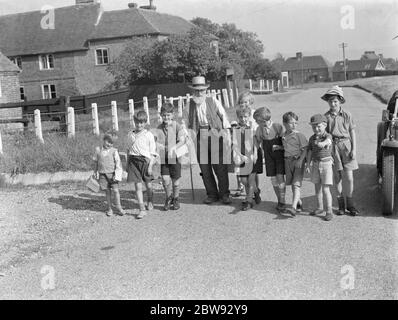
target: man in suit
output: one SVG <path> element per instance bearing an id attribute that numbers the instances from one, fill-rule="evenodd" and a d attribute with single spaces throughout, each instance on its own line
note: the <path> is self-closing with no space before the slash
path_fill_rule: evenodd
<path id="1" fill-rule="evenodd" d="M 206 82 L 204 77 L 198 76 L 192 78 L 192 83 L 189 87 L 193 92 L 193 96 L 190 102 L 188 118 L 188 128 L 197 133 L 197 154 L 202 177 L 207 194 L 207 198 L 203 202 L 209 204 L 216 202 L 220 200 L 225 204 L 231 204 L 229 187 L 228 168 L 231 158 L 231 144 L 230 129 L 231 127 L 224 109 L 221 103 L 213 97 L 207 96 L 206 91 L 209 86 Z M 218 185 L 217 185 L 215 177 L 217 177 Z"/>

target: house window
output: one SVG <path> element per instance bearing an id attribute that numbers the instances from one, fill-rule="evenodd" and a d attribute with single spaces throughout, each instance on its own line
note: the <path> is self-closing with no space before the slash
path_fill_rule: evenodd
<path id="1" fill-rule="evenodd" d="M 40 70 L 49 70 L 54 68 L 54 58 L 52 54 L 48 54 L 46 55 L 41 55 L 39 56 L 39 60 Z"/>
<path id="2" fill-rule="evenodd" d="M 22 69 L 22 58 L 19 56 L 15 57 L 10 57 L 9 59 L 21 69 Z"/>
<path id="3" fill-rule="evenodd" d="M 109 53 L 107 48 L 99 48 L 101 49 L 96 49 L 96 65 L 105 65 L 109 64 Z"/>
<path id="4" fill-rule="evenodd" d="M 55 85 L 51 84 L 45 84 L 43 85 L 42 86 L 42 95 L 43 99 L 51 99 L 56 98 L 56 89 Z"/>
<path id="5" fill-rule="evenodd" d="M 20 87 L 20 99 L 24 101 L 25 99 L 24 87 Z"/>

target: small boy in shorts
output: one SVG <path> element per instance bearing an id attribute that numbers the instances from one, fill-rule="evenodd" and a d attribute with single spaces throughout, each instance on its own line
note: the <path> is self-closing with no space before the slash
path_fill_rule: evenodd
<path id="1" fill-rule="evenodd" d="M 97 148 L 93 160 L 95 161 L 94 176 L 98 179 L 101 190 L 105 191 L 108 208 L 106 215 L 111 216 L 113 215 L 112 204 L 112 191 L 113 193 L 118 214 L 123 216 L 125 212 L 122 208 L 120 199 L 120 195 L 117 182 L 122 180 L 122 167 L 120 157 L 117 149 L 113 147 L 113 137 L 109 134 L 105 134 L 103 138 L 103 144 L 102 148 Z"/>
<path id="2" fill-rule="evenodd" d="M 282 124 L 274 123 L 271 119 L 271 111 L 265 107 L 257 108 L 253 116 L 258 125 L 255 135 L 258 143 L 262 147 L 265 159 L 266 175 L 271 178 L 271 182 L 278 200 L 278 204 L 276 208 L 280 213 L 285 212 L 286 208 L 285 199 L 286 186 L 284 176 L 285 172 L 284 163 L 284 155 L 282 142 L 283 128 Z"/>
<path id="3" fill-rule="evenodd" d="M 181 172 L 181 164 L 176 156 L 175 151 L 186 142 L 185 132 L 181 127 L 174 119 L 175 109 L 172 103 L 167 102 L 162 105 L 160 113 L 163 122 L 157 128 L 156 140 L 157 148 L 158 148 L 161 161 L 161 175 L 166 197 L 165 203 L 163 208 L 166 212 L 170 209 L 177 210 L 180 208 L 179 199 L 179 195 Z"/>
<path id="4" fill-rule="evenodd" d="M 311 212 L 310 215 L 315 215 L 324 213 L 323 198 L 325 198 L 326 206 L 326 213 L 324 220 L 329 221 L 333 219 L 332 208 L 332 197 L 330 188 L 333 184 L 333 168 L 332 145 L 332 136 L 326 132 L 327 120 L 325 115 L 317 114 L 310 118 L 310 124 L 314 133 L 309 140 L 307 155 L 307 172 L 311 173 L 311 180 L 315 186 L 315 192 L 317 200 L 317 209 Z M 311 161 L 312 163 L 311 171 L 310 169 Z"/>
<path id="5" fill-rule="evenodd" d="M 302 210 L 301 193 L 301 187 L 305 169 L 304 162 L 306 157 L 308 142 L 305 136 L 301 133 L 297 131 L 298 116 L 293 112 L 288 112 L 283 115 L 283 124 L 286 130 L 282 138 L 282 141 L 284 149 L 284 156 L 286 180 L 286 185 L 291 185 L 293 194 L 292 207 L 286 210 L 293 216 Z"/>
<path id="6" fill-rule="evenodd" d="M 259 194 L 256 182 L 256 178 L 257 174 L 261 174 L 263 171 L 262 153 L 261 148 L 259 148 L 255 138 L 255 131 L 250 121 L 251 115 L 251 108 L 248 106 L 236 109 L 236 113 L 238 118 L 238 126 L 233 128 L 233 158 L 236 165 L 236 171 L 237 175 L 246 188 L 246 198 L 242 203 L 241 211 L 245 211 L 253 207 L 253 197 L 257 204 L 262 201 L 259 199 Z"/>
<path id="7" fill-rule="evenodd" d="M 357 148 L 355 129 L 355 124 L 352 115 L 341 107 L 345 102 L 343 91 L 339 86 L 333 86 L 320 98 L 328 102 L 329 107 L 329 111 L 325 113 L 327 120 L 327 126 L 326 131 L 332 135 L 333 140 L 332 149 L 332 153 L 334 161 L 334 173 L 335 183 L 339 208 L 337 215 L 344 215 L 346 208 L 351 216 L 355 216 L 360 213 L 355 207 L 353 199 L 354 183 L 353 171 L 358 169 L 358 164 L 356 158 L 356 146 Z M 346 187 L 343 191 L 343 182 Z M 346 197 L 344 200 L 344 193 Z"/>
<path id="8" fill-rule="evenodd" d="M 145 128 L 147 121 L 147 113 L 144 111 L 139 111 L 134 117 L 135 126 L 136 128 L 128 133 L 128 139 L 130 146 L 128 150 L 128 157 L 127 174 L 128 172 L 127 182 L 136 184 L 135 185 L 136 194 L 139 206 L 139 214 L 137 215 L 137 219 L 142 219 L 147 214 L 146 210 L 153 210 L 153 198 L 152 179 L 153 181 L 152 170 L 153 166 L 157 157 L 155 140 L 153 134 Z M 147 195 L 147 206 L 144 205 L 143 192 L 143 183 L 145 183 Z"/>
<path id="9" fill-rule="evenodd" d="M 255 113 L 254 104 L 254 98 L 253 94 L 249 91 L 244 91 L 239 95 L 238 100 L 238 104 L 237 109 L 241 108 L 240 109 L 248 107 L 250 108 L 250 113 L 249 122 L 251 127 L 254 131 L 255 132 L 258 126 L 253 117 L 254 111 Z M 256 187 L 255 194 L 254 192 L 255 201 L 257 204 L 261 202 L 260 192 L 261 192 L 259 188 L 259 180 L 257 174 L 255 177 Z M 243 191 L 244 186 L 240 180 L 239 176 L 237 176 L 238 185 L 239 191 L 234 195 L 236 196 L 240 196 L 240 194 L 244 192 Z"/>

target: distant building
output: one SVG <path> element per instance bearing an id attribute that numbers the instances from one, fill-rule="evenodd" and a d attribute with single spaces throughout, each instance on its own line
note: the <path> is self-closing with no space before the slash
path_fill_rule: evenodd
<path id="1" fill-rule="evenodd" d="M 51 14 L 37 11 L 0 16 L 0 50 L 21 69 L 20 80 L 20 89 L 28 100 L 54 98 L 63 95 L 68 96 L 89 94 L 99 92 L 108 86 L 115 79 L 106 70 L 108 65 L 114 61 L 124 49 L 126 41 L 130 41 L 136 37 L 147 36 L 155 40 L 165 39 L 170 35 L 187 33 L 194 25 L 182 18 L 175 16 L 156 12 L 151 0 L 150 5 L 138 8 L 136 4 L 130 3 L 125 10 L 104 11 L 100 3 L 95 0 L 77 0 L 75 5 L 54 9 L 53 27 Z"/>
<path id="2" fill-rule="evenodd" d="M 19 102 L 21 101 L 21 97 L 19 79 L 20 69 L 12 62 L 5 56 L 0 52 L 0 105 L 8 103 Z M 8 109 L 0 108 L 0 119 L 13 118 L 19 118 L 22 116 L 22 112 L 21 108 Z M 0 127 L 10 127 L 10 125 L 1 124 Z"/>
<path id="3" fill-rule="evenodd" d="M 377 55 L 377 59 L 346 60 L 346 72 L 347 80 L 351 79 L 371 77 L 376 76 L 377 71 L 382 71 L 386 70 L 383 62 Z M 337 61 L 334 66 L 332 71 L 333 77 L 333 81 L 345 81 L 344 72 L 344 61 Z"/>
<path id="4" fill-rule="evenodd" d="M 330 80 L 328 66 L 325 59 L 321 55 L 309 56 L 304 56 L 300 53 L 296 53 L 296 57 L 291 57 L 286 60 L 282 67 L 282 72 L 288 72 L 289 86 L 293 86 L 300 85 L 303 81 L 304 83 L 315 82 L 321 82 Z"/>
<path id="5" fill-rule="evenodd" d="M 0 52 L 0 104 L 6 103 L 17 102 L 21 101 L 19 78 L 20 69 L 12 62 L 5 56 Z"/>

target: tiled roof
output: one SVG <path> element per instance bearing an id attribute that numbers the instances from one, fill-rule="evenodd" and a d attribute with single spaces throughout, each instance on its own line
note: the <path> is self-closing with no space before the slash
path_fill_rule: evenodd
<path id="1" fill-rule="evenodd" d="M 37 11 L 8 15 L 4 16 L 0 16 L 0 49 L 5 55 L 10 56 L 33 54 L 58 52 L 79 50 L 86 49 L 86 41 L 90 35 L 94 30 L 95 25 L 100 8 L 99 4 L 91 5 L 78 5 L 54 9 L 54 29 L 42 29 L 41 22 L 45 15 L 41 11 Z"/>
<path id="2" fill-rule="evenodd" d="M 143 35 L 165 35 L 186 33 L 193 27 L 191 23 L 182 18 L 149 10 L 134 8 L 103 12 L 100 3 L 86 5 L 77 5 L 55 9 L 54 14 L 55 29 L 45 29 L 41 28 L 41 22 L 45 14 L 37 11 L 0 16 L 0 48 L 6 56 L 11 56 L 72 51 L 87 50 L 87 40 L 116 38 Z"/>
<path id="3" fill-rule="evenodd" d="M 376 67 L 379 60 L 380 59 L 373 59 L 369 60 L 368 59 L 364 60 L 347 60 L 346 63 L 347 72 L 354 71 L 364 71 L 375 70 Z M 343 61 L 337 61 L 334 66 L 333 68 L 333 72 L 343 72 L 344 68 L 344 64 Z"/>
<path id="4" fill-rule="evenodd" d="M 107 11 L 103 13 L 99 23 L 94 32 L 90 35 L 90 39 L 103 39 L 119 37 L 124 37 L 144 35 L 160 35 L 183 34 L 189 31 L 194 25 L 182 18 L 166 14 L 161 14 L 151 10 L 131 8 L 123 10 Z"/>
<path id="5" fill-rule="evenodd" d="M 304 56 L 303 58 L 303 62 L 295 57 L 288 58 L 283 65 L 282 70 L 283 71 L 289 71 L 305 69 L 315 69 L 328 68 L 327 64 L 323 57 L 321 55 L 318 55 L 314 56 Z"/>
<path id="6" fill-rule="evenodd" d="M 5 56 L 0 52 L 0 72 L 19 72 L 20 70 L 18 67 Z"/>

